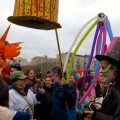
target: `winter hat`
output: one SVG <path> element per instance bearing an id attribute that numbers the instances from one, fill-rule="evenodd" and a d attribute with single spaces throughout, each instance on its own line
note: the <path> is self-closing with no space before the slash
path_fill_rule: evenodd
<path id="1" fill-rule="evenodd" d="M 107 60 L 112 63 L 116 63 L 119 67 L 120 65 L 120 37 L 114 37 L 111 42 L 110 45 L 109 45 L 107 50 L 104 55 L 97 55 L 95 56 L 97 60 L 101 61 L 102 60 Z"/>
<path id="2" fill-rule="evenodd" d="M 84 78 L 86 76 L 81 77 L 77 82 L 77 86 L 80 90 L 81 89 L 83 81 L 84 81 Z M 89 82 L 90 85 L 92 78 L 93 80 L 93 76 L 92 76 L 88 74 L 87 77 L 87 81 L 85 82 Z"/>
<path id="3" fill-rule="evenodd" d="M 83 71 L 82 70 L 78 70 L 75 74 L 75 78 L 76 80 L 80 79 L 83 75 Z"/>
<path id="4" fill-rule="evenodd" d="M 28 77 L 25 75 L 24 74 L 22 71 L 15 71 L 11 74 L 10 78 L 12 79 L 16 79 L 17 78 L 21 80 L 24 80 Z"/>

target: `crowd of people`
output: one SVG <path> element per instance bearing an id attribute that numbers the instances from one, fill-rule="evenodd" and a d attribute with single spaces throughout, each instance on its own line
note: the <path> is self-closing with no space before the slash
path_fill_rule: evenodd
<path id="1" fill-rule="evenodd" d="M 70 79 L 70 83 L 67 82 L 65 78 L 62 77 L 62 71 L 60 66 L 55 66 L 48 71 L 45 78 L 43 78 L 39 71 L 36 75 L 34 70 L 28 68 L 27 70 L 23 71 L 19 63 L 15 63 L 10 66 L 10 70 L 8 74 L 0 77 L 0 120 L 120 120 L 120 96 L 119 98 L 120 90 L 120 63 L 118 59 L 119 55 L 116 57 L 111 57 L 111 54 L 106 54 L 104 55 L 96 55 L 96 59 L 100 61 L 101 66 L 101 70 L 100 70 L 98 79 L 95 85 L 81 104 L 78 103 L 85 94 L 95 78 L 93 69 L 88 71 L 86 83 L 83 87 L 84 78 L 86 74 L 85 72 L 79 79 L 76 79 L 75 74 L 71 75 Z"/>

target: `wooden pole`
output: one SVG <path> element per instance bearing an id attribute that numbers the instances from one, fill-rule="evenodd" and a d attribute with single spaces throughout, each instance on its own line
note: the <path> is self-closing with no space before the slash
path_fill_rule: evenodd
<path id="1" fill-rule="evenodd" d="M 55 29 L 55 31 L 57 42 L 59 54 L 60 61 L 62 72 L 62 76 L 64 79 L 63 67 L 62 62 L 61 53 L 59 41 L 57 29 Z"/>

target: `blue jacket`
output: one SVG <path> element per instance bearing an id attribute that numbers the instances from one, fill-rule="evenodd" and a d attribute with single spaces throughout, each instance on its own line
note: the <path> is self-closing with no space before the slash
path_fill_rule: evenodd
<path id="1" fill-rule="evenodd" d="M 52 120 L 68 120 L 67 107 L 70 109 L 71 108 L 76 104 L 76 93 L 75 84 L 71 82 L 70 84 L 70 88 L 68 84 L 63 85 L 61 86 L 56 83 L 54 85 L 53 101 L 52 109 L 51 114 Z"/>
<path id="2" fill-rule="evenodd" d="M 76 120 L 76 105 L 73 106 L 73 107 L 68 110 L 68 120 Z"/>

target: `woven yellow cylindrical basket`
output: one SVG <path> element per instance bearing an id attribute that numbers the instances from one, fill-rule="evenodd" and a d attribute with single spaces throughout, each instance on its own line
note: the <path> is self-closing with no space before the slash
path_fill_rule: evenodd
<path id="1" fill-rule="evenodd" d="M 15 0 L 14 11 L 13 16 L 8 17 L 8 21 L 9 21 L 15 24 L 27 27 L 38 29 L 50 30 L 53 29 L 61 28 L 61 26 L 58 22 L 57 24 L 58 18 L 58 12 L 59 0 Z"/>

